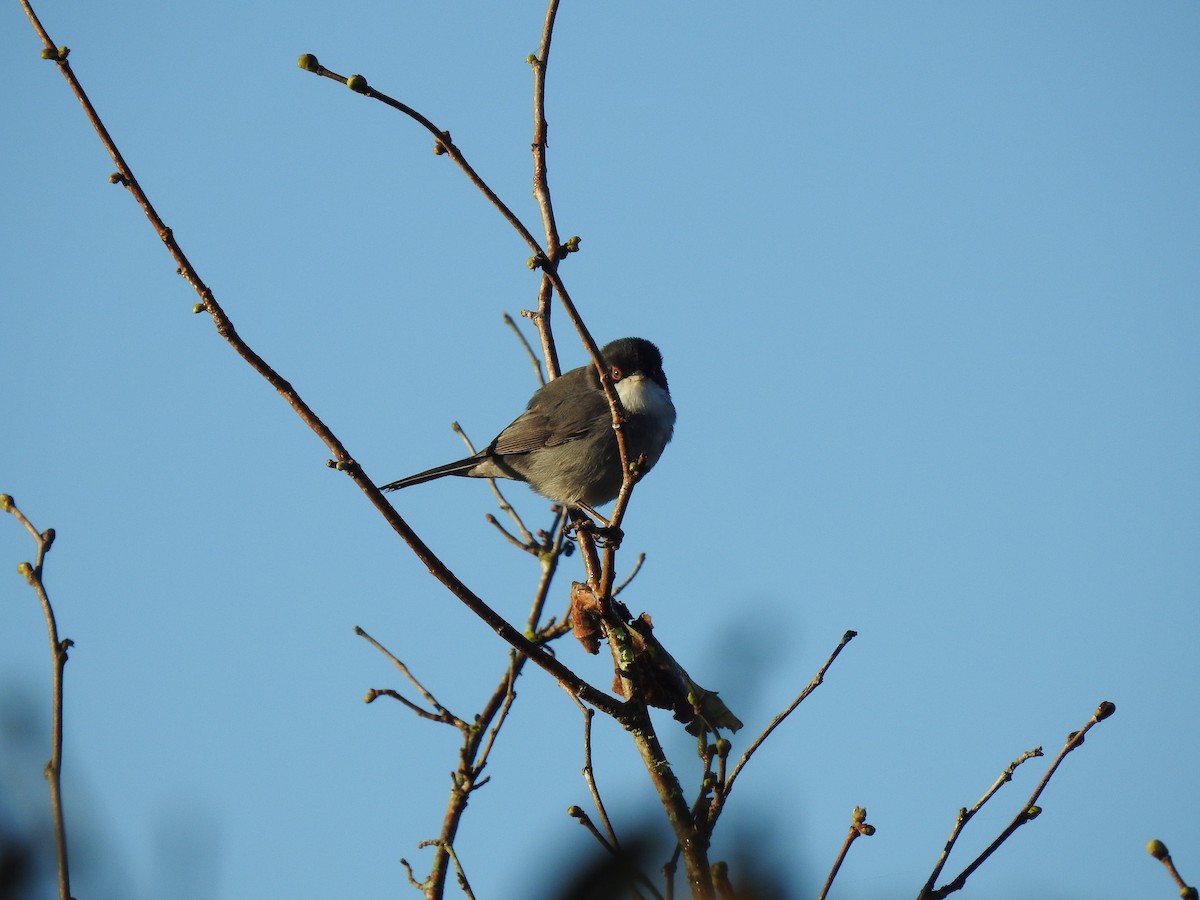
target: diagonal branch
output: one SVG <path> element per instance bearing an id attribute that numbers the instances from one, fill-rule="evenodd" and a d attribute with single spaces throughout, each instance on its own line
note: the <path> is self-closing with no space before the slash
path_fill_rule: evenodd
<path id="1" fill-rule="evenodd" d="M 751 757 L 777 727 L 783 723 L 813 691 L 823 683 L 824 676 L 845 647 L 857 636 L 857 632 L 848 630 L 830 656 L 811 681 L 788 707 L 775 717 L 744 753 L 727 780 L 721 787 L 717 795 L 712 818 L 714 822 L 730 792 L 735 781 Z"/>
<path id="2" fill-rule="evenodd" d="M 133 195 L 178 266 L 179 273 L 193 288 L 201 299 L 196 309 L 210 314 L 220 334 L 246 362 L 276 390 L 333 454 L 331 466 L 347 473 L 396 534 L 404 540 L 432 575 L 505 641 L 555 678 L 564 689 L 611 716 L 618 717 L 623 706 L 621 702 L 589 684 L 547 652 L 530 641 L 465 585 L 419 537 L 379 491 L 335 435 L 307 404 L 293 387 L 243 340 L 211 290 L 203 281 L 153 206 L 98 115 L 63 53 L 58 52 L 27 0 L 20 0 L 31 22 L 46 45 L 46 59 L 53 59 L 76 95 L 118 169 L 113 181 L 124 185 Z M 412 110 L 412 115 L 432 129 L 432 124 Z"/>
<path id="3" fill-rule="evenodd" d="M 1010 823 L 993 842 L 952 881 L 941 888 L 930 890 L 932 884 L 926 884 L 918 896 L 919 900 L 939 900 L 963 888 L 969 877 L 1010 837 L 1022 826 L 1038 817 L 1042 811 L 1036 802 L 1059 766 L 1069 753 L 1083 744 L 1086 733 L 1097 724 L 1112 715 L 1117 707 L 1109 701 L 1104 701 L 1099 706 L 1087 724 L 1080 730 L 1070 734 L 1061 750 L 1046 772 L 1041 781 Z"/>
<path id="4" fill-rule="evenodd" d="M 939 858 L 923 890 L 927 893 L 932 891 L 957 840 L 965 826 L 970 820 L 999 790 L 1003 785 L 1011 781 L 1016 769 L 1023 763 L 1030 759 L 1043 756 L 1042 747 L 1036 747 L 1024 753 L 1012 762 L 971 809 L 961 808 L 956 818 L 956 822 Z"/>

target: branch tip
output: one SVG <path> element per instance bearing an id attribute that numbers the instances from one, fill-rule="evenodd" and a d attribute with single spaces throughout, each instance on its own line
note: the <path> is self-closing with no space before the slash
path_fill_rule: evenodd
<path id="1" fill-rule="evenodd" d="M 298 60 L 298 66 L 303 70 L 319 74 L 322 68 L 315 55 L 306 53 L 300 56 Z"/>

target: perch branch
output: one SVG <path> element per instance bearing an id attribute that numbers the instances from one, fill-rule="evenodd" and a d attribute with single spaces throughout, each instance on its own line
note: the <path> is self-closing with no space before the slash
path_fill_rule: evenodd
<path id="1" fill-rule="evenodd" d="M 243 359 L 277 391 L 325 445 L 333 456 L 330 466 L 347 473 L 393 530 L 403 539 L 435 578 L 509 644 L 555 678 L 564 689 L 609 715 L 619 716 L 623 703 L 590 685 L 562 663 L 530 641 L 465 585 L 418 536 L 386 499 L 329 428 L 304 401 L 291 385 L 243 340 L 211 290 L 203 281 L 154 207 L 117 147 L 66 59 L 55 47 L 27 0 L 20 0 L 46 47 L 46 59 L 53 59 L 82 106 L 118 170 L 111 180 L 125 186 L 132 194 L 178 266 L 179 273 L 193 288 L 201 300 L 195 311 L 208 311 L 219 333 Z M 433 130 L 433 125 L 413 111 L 415 116 Z"/>

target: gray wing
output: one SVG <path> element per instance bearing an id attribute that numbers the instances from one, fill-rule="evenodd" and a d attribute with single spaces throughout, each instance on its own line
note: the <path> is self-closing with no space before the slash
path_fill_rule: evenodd
<path id="1" fill-rule="evenodd" d="M 570 378 L 577 373 L 572 371 L 551 382 L 534 395 L 527 410 L 506 428 L 495 440 L 488 450 L 497 455 L 524 454 L 547 447 L 562 445 L 582 438 L 611 415 L 603 393 L 587 385 L 585 378 Z"/>

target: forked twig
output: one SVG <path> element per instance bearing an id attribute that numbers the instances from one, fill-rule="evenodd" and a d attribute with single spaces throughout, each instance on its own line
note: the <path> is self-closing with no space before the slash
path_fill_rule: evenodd
<path id="1" fill-rule="evenodd" d="M 934 878 L 928 881 L 918 896 L 918 900 L 939 900 L 963 888 L 969 877 L 1010 837 L 1022 826 L 1035 819 L 1042 813 L 1037 801 L 1064 758 L 1072 751 L 1083 744 L 1086 733 L 1097 724 L 1112 715 L 1117 707 L 1109 701 L 1103 701 L 1083 728 L 1069 735 L 1064 745 L 1033 792 L 1009 824 L 991 844 L 982 852 L 953 880 L 940 888 L 933 889 Z M 984 801 L 996 790 L 993 785 L 993 791 L 985 795 Z"/>
<path id="2" fill-rule="evenodd" d="M 433 713 L 410 701 L 392 689 L 373 689 L 366 695 L 366 702 L 370 703 L 378 696 L 387 696 L 397 700 L 419 716 L 423 718 L 448 724 L 460 729 L 466 727 L 464 722 L 442 705 L 401 660 L 372 636 L 359 626 L 354 627 L 355 634 L 365 639 L 388 658 L 393 664 L 422 695 L 433 710 Z"/>
<path id="3" fill-rule="evenodd" d="M 959 836 L 967 823 L 1002 786 L 1011 781 L 1016 769 L 1023 763 L 1030 759 L 1043 756 L 1043 749 L 1039 746 L 1024 753 L 1012 762 L 971 809 L 961 808 L 956 818 L 955 824 L 939 858 L 923 890 L 927 893 L 932 890 Z"/>

